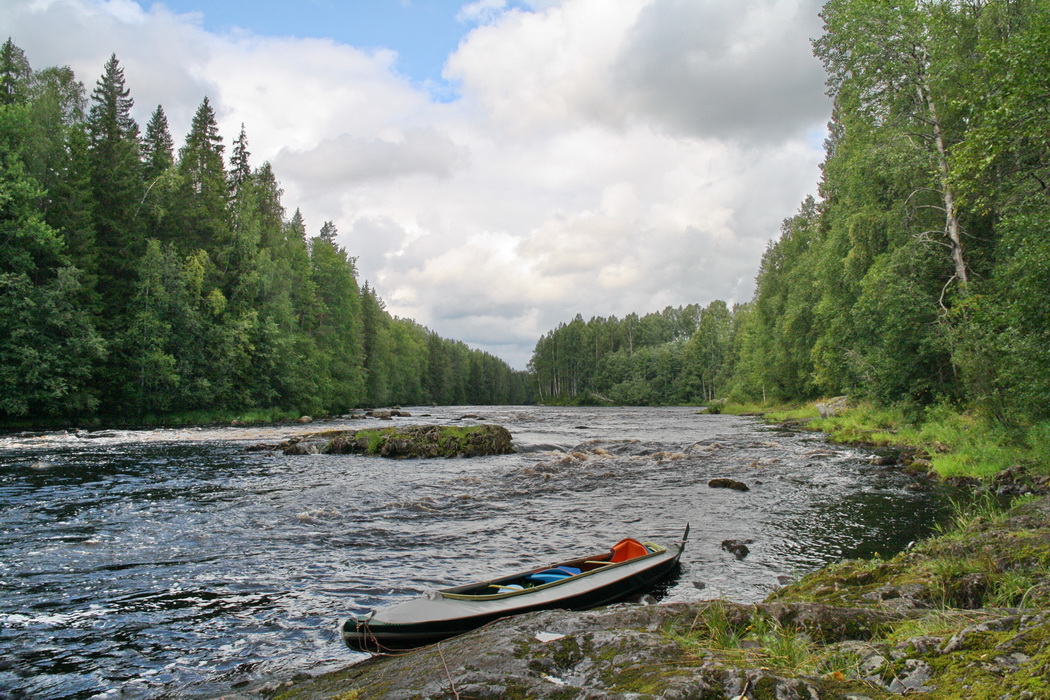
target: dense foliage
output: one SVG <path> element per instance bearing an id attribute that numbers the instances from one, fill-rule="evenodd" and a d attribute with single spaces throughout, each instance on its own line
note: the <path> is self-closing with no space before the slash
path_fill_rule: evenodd
<path id="1" fill-rule="evenodd" d="M 89 98 L 69 67 L 33 70 L 23 51 L 9 39 L 0 49 L 0 419 L 130 419 L 190 412 L 236 413 L 275 408 L 301 412 L 337 412 L 355 406 L 400 403 L 520 403 L 528 399 L 527 377 L 493 356 L 441 338 L 410 320 L 391 317 L 372 288 L 359 286 L 353 258 L 336 243 L 336 227 L 327 221 L 317 236 L 308 236 L 299 210 L 288 217 L 278 181 L 268 162 L 252 169 L 244 127 L 232 145 L 229 162 L 212 107 L 205 97 L 177 154 L 163 107 L 156 108 L 143 134 L 131 114 L 133 103 L 117 58 L 111 57 Z"/>
<path id="2" fill-rule="evenodd" d="M 541 392 L 568 397 L 609 390 L 614 401 L 628 396 L 626 378 L 603 383 L 603 368 L 646 364 L 631 371 L 630 378 L 660 377 L 666 366 L 672 377 L 641 400 L 692 401 L 713 391 L 745 399 L 793 400 L 845 393 L 915 406 L 950 400 L 978 406 L 1004 422 L 1021 424 L 1050 419 L 1050 158 L 1050 4 L 1040 0 L 828 0 L 822 11 L 826 32 L 813 44 L 826 69 L 834 105 L 818 199 L 808 198 L 763 255 L 753 302 L 728 311 L 722 304 L 713 329 L 697 327 L 690 338 L 667 338 L 662 345 L 593 345 L 601 320 L 564 324 L 539 342 L 533 360 Z M 598 347 L 612 348 L 599 358 Z"/>
<path id="3" fill-rule="evenodd" d="M 703 309 L 695 305 L 678 308 L 668 307 L 661 312 L 644 315 L 631 314 L 624 318 L 593 318 L 585 323 L 579 314 L 574 320 L 551 331 L 537 343 L 529 368 L 536 378 L 538 399 L 584 403 L 607 402 L 628 405 L 700 402 L 713 398 L 726 379 L 729 365 L 725 352 L 732 332 L 733 317 L 724 302 L 717 301 Z"/>

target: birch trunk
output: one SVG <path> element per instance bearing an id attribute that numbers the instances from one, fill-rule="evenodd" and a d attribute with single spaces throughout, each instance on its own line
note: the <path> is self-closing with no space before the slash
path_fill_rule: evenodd
<path id="1" fill-rule="evenodd" d="M 949 181 L 949 166 L 942 129 L 935 103 L 927 85 L 920 83 L 917 88 L 921 102 L 925 104 L 932 126 L 941 184 L 941 192 L 945 215 L 945 235 L 948 240 L 956 275 L 964 292 L 968 284 L 968 273 L 966 264 L 954 194 Z"/>

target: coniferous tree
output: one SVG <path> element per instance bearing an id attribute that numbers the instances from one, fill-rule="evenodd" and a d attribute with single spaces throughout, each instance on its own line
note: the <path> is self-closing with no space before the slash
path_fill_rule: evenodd
<path id="1" fill-rule="evenodd" d="M 360 294 L 357 284 L 354 260 L 332 240 L 324 237 L 323 232 L 310 245 L 311 275 L 318 292 L 317 318 L 314 323 L 313 334 L 317 341 L 321 367 L 325 376 L 323 404 L 344 411 L 363 402 L 365 397 L 364 364 L 362 341 Z M 325 223 L 334 232 L 331 222 Z"/>
<path id="2" fill-rule="evenodd" d="M 0 105 L 24 104 L 29 98 L 30 89 L 33 72 L 29 62 L 23 50 L 14 44 L 13 40 L 9 37 L 0 48 Z"/>
<path id="3" fill-rule="evenodd" d="M 241 189 L 249 179 L 251 175 L 250 160 L 250 155 L 245 127 L 242 122 L 239 135 L 233 145 L 231 157 L 229 176 L 229 186 L 232 196 L 236 197 Z"/>
<path id="4" fill-rule="evenodd" d="M 47 222 L 61 232 L 70 262 L 84 273 L 84 285 L 90 296 L 86 302 L 91 310 L 97 310 L 96 273 L 98 268 L 97 251 L 94 228 L 94 201 L 91 189 L 91 167 L 88 136 L 83 125 L 70 129 L 66 143 L 67 157 L 63 171 L 50 192 L 50 205 L 46 213 Z"/>
<path id="5" fill-rule="evenodd" d="M 174 168 L 174 144 L 167 118 L 162 106 L 158 105 L 152 114 L 142 140 L 141 149 L 145 190 L 139 206 L 138 215 L 147 237 L 171 243 L 179 239 L 180 215 L 181 206 L 178 175 Z"/>
<path id="6" fill-rule="evenodd" d="M 271 249 L 279 247 L 283 238 L 283 226 L 285 214 L 285 209 L 281 201 L 284 193 L 278 182 L 269 162 L 264 162 L 255 172 L 253 176 L 254 186 L 258 194 L 256 205 L 260 221 L 262 237 L 261 245 L 267 249 Z"/>
<path id="7" fill-rule="evenodd" d="M 139 129 L 131 114 L 133 101 L 125 84 L 123 69 L 114 54 L 107 62 L 92 94 L 92 102 L 87 121 L 92 191 L 95 205 L 93 211 L 98 267 L 96 272 L 102 303 L 103 327 L 111 327 L 123 321 L 125 305 L 131 297 L 134 280 L 134 262 L 143 251 L 144 245 L 138 213 L 144 190 L 139 155 Z"/>
<path id="8" fill-rule="evenodd" d="M 180 390 L 179 364 L 177 356 L 178 332 L 186 323 L 187 310 L 185 284 L 177 258 L 173 250 L 156 239 L 150 239 L 147 244 L 145 253 L 139 262 L 135 294 L 130 305 L 130 318 L 122 345 L 127 348 L 126 407 L 139 414 L 179 408 Z"/>
<path id="9" fill-rule="evenodd" d="M 72 416 L 97 412 L 122 419 L 185 410 L 247 410 L 256 406 L 339 411 L 365 403 L 428 401 L 431 351 L 443 375 L 434 391 L 448 401 L 503 401 L 524 381 L 496 359 L 439 337 L 409 319 L 391 319 L 374 289 L 357 287 L 355 259 L 337 245 L 335 224 L 326 221 L 317 237 L 307 240 L 304 217 L 298 209 L 286 220 L 281 189 L 269 163 L 251 173 L 244 127 L 233 146 L 229 174 L 224 168 L 222 143 L 210 104 L 204 99 L 177 160 L 164 109 L 156 108 L 140 141 L 121 65 L 113 55 L 93 90 L 86 120 L 84 89 L 67 66 L 35 72 L 10 40 L 0 52 L 4 88 L 0 105 L 0 380 L 0 416 Z"/>
<path id="10" fill-rule="evenodd" d="M 319 235 L 320 239 L 332 245 L 335 245 L 337 233 L 338 233 L 336 226 L 332 221 L 325 221 L 320 231 Z"/>
<path id="11" fill-rule="evenodd" d="M 382 301 L 366 281 L 361 293 L 362 341 L 366 374 L 366 403 L 375 406 L 386 404 L 388 396 L 388 377 L 382 362 L 386 354 L 386 323 L 388 318 Z"/>
<path id="12" fill-rule="evenodd" d="M 170 130 L 167 118 L 162 106 L 158 105 L 147 124 L 142 143 L 141 152 L 144 169 L 143 175 L 149 187 L 154 180 L 170 169 L 174 164 L 174 143 Z"/>
<path id="13" fill-rule="evenodd" d="M 213 109 L 205 97 L 194 116 L 185 144 L 179 152 L 178 170 L 182 180 L 180 184 L 182 194 L 179 200 L 179 249 L 188 254 L 198 249 L 214 254 L 228 239 L 228 216 L 229 190 L 224 157 L 224 148 Z"/>

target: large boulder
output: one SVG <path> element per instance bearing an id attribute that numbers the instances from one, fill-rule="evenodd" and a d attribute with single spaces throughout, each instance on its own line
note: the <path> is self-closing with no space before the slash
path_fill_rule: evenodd
<path id="1" fill-rule="evenodd" d="M 830 399 L 825 402 L 820 402 L 815 405 L 821 418 L 828 418 L 840 415 L 846 412 L 849 408 L 847 396 L 841 396 Z"/>

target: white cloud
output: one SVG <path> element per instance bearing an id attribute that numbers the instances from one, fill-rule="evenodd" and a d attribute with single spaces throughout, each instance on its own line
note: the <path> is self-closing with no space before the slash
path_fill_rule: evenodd
<path id="1" fill-rule="evenodd" d="M 274 160 L 275 168 L 285 176 L 314 188 L 322 188 L 338 182 L 345 186 L 379 182 L 417 175 L 448 178 L 455 169 L 466 166 L 467 153 L 443 134 L 430 130 L 412 129 L 393 139 L 380 138 L 364 139 L 347 134 L 324 140 L 307 151 L 282 150 Z"/>
<path id="2" fill-rule="evenodd" d="M 478 0 L 463 6 L 457 14 L 456 18 L 459 22 L 480 24 L 489 22 L 496 18 L 507 6 L 506 0 Z"/>
<path id="3" fill-rule="evenodd" d="M 732 138 L 763 145 L 798 135 L 829 112 L 823 92 L 823 74 L 819 62 L 812 57 L 807 39 L 816 37 L 822 27 L 817 15 L 823 0 L 756 0 L 746 3 L 727 3 L 714 0 L 663 0 L 649 4 L 639 17 L 613 70 L 613 81 L 627 119 L 646 119 L 684 135 Z"/>
<path id="4" fill-rule="evenodd" d="M 9 0 L 0 7 L 0 21 L 36 67 L 69 63 L 90 89 L 111 52 L 123 63 L 141 124 L 159 102 L 168 113 L 178 142 L 205 94 L 215 106 L 228 143 L 245 122 L 255 165 L 271 159 L 290 210 L 300 206 L 313 232 L 328 218 L 337 222 L 340 238 L 395 314 L 411 317 L 440 333 L 482 347 L 524 368 L 534 341 L 552 327 L 575 316 L 642 314 L 669 305 L 749 298 L 762 250 L 818 178 L 819 135 L 829 113 L 818 63 L 810 57 L 808 39 L 819 30 L 818 0 L 755 0 L 745 3 L 710 0 L 535 0 L 526 5 L 484 0 L 465 5 L 461 17 L 474 26 L 446 62 L 445 75 L 457 84 L 461 98 L 442 104 L 395 72 L 393 51 L 367 51 L 326 40 L 207 33 L 194 15 L 176 15 L 155 4 L 145 11 L 129 1 Z"/>

